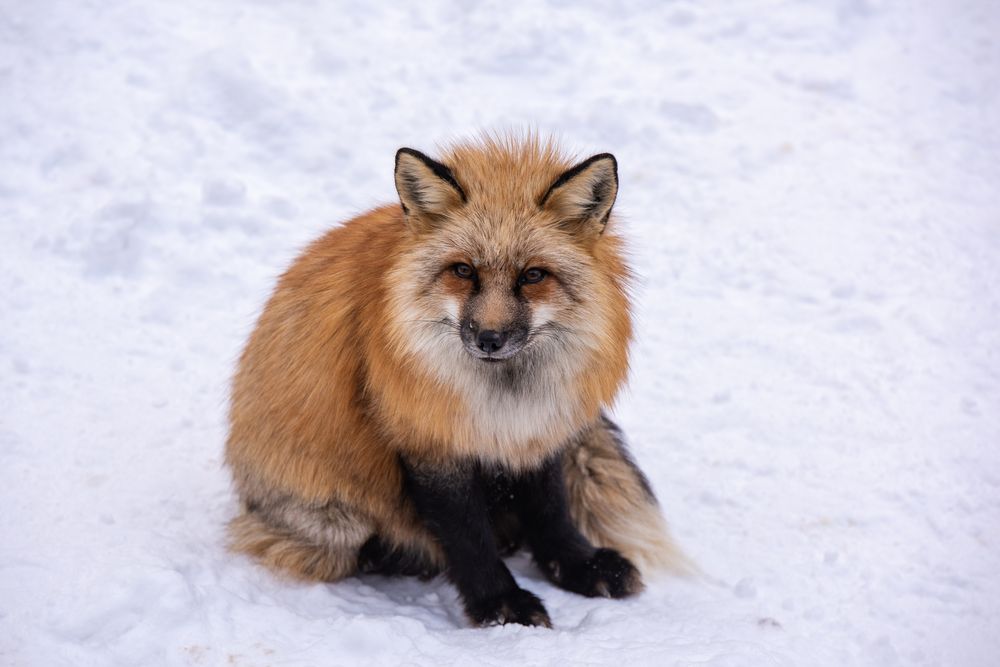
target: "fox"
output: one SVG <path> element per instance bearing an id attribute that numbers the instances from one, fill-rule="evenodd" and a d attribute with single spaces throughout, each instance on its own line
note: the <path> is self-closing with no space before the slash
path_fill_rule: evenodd
<path id="1" fill-rule="evenodd" d="M 334 582 L 354 575 L 445 576 L 455 587 L 472 626 L 507 624 L 553 627 L 542 599 L 518 585 L 503 558 L 526 547 L 539 571 L 557 587 L 589 597 L 623 598 L 640 592 L 650 571 L 682 568 L 683 558 L 671 539 L 652 488 L 630 453 L 623 434 L 608 414 L 627 377 L 632 336 L 631 271 L 612 210 L 619 187 L 617 160 L 606 152 L 575 162 L 553 140 L 531 135 L 486 135 L 448 145 L 437 160 L 409 147 L 395 154 L 394 180 L 399 202 L 378 207 L 335 227 L 307 247 L 280 278 L 241 354 L 232 383 L 225 457 L 241 507 L 229 525 L 230 547 L 279 573 L 305 581 Z"/>

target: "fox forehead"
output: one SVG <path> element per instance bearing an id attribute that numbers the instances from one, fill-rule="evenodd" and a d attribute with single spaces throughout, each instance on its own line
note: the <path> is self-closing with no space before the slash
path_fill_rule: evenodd
<path id="1" fill-rule="evenodd" d="M 425 246 L 429 256 L 437 256 L 443 261 L 459 261 L 472 264 L 476 268 L 488 268 L 499 270 L 504 268 L 521 269 L 537 263 L 580 266 L 587 263 L 587 253 L 575 243 L 571 237 L 550 222 L 534 216 L 521 216 L 504 213 L 491 215 L 469 211 L 460 211 L 433 235 L 434 239 Z"/>

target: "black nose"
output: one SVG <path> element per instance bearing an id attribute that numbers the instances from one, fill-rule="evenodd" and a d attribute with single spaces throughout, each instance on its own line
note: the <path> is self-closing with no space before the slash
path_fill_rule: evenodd
<path id="1" fill-rule="evenodd" d="M 506 334 L 495 330 L 483 330 L 478 333 L 477 338 L 477 344 L 480 350 L 487 353 L 492 353 L 502 348 L 506 340 Z"/>

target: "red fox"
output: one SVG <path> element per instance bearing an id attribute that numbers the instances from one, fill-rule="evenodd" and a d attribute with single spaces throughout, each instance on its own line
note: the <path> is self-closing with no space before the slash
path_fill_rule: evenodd
<path id="1" fill-rule="evenodd" d="M 241 356 L 233 384 L 226 456 L 243 509 L 230 525 L 231 545 L 276 570 L 309 580 L 330 581 L 365 572 L 431 577 L 443 572 L 458 589 L 467 616 L 475 626 L 511 623 L 552 626 L 540 598 L 519 587 L 501 557 L 524 545 L 541 572 L 557 586 L 587 596 L 625 597 L 643 589 L 640 570 L 679 562 L 650 486 L 627 452 L 621 432 L 605 414 L 626 378 L 631 327 L 627 268 L 611 212 L 618 190 L 617 160 L 605 152 L 573 165 L 550 140 L 505 135 L 456 144 L 438 161 L 407 147 L 396 152 L 394 180 L 400 201 L 352 219 L 313 242 L 280 279 Z"/>

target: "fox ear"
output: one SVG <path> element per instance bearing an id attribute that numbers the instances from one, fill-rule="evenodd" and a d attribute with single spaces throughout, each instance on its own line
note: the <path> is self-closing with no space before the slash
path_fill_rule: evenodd
<path id="1" fill-rule="evenodd" d="M 591 157 L 568 170 L 558 177 L 539 201 L 540 207 L 555 214 L 561 221 L 562 226 L 578 232 L 593 232 L 599 235 L 604 230 L 617 194 L 618 187 L 617 162 L 614 156 L 608 153 L 602 153 Z"/>
<path id="2" fill-rule="evenodd" d="M 451 209 L 465 202 L 467 198 L 465 193 L 448 167 L 411 148 L 402 148 L 397 151 L 395 161 L 395 183 L 405 215 L 408 219 L 421 218 L 431 222 Z"/>

